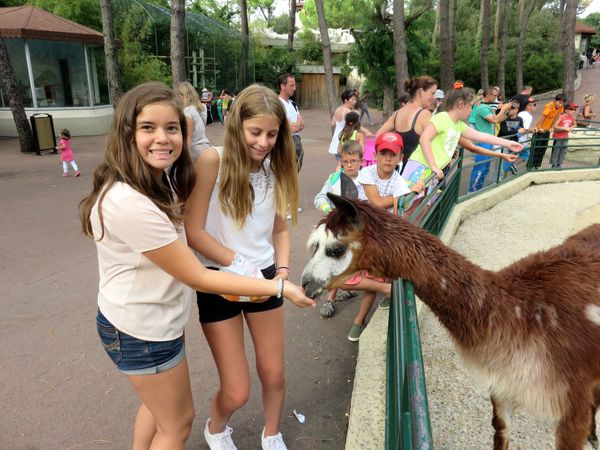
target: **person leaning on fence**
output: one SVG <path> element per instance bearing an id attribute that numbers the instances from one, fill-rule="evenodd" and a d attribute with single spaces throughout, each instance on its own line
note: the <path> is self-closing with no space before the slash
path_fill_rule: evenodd
<path id="1" fill-rule="evenodd" d="M 593 94 L 586 94 L 584 97 L 584 105 L 582 105 L 579 112 L 576 117 L 577 127 L 589 127 L 591 120 L 597 115 L 593 113 L 591 106 L 593 104 L 595 97 Z"/>
<path id="2" fill-rule="evenodd" d="M 511 106 L 508 112 L 507 118 L 500 125 L 500 129 L 498 136 L 514 141 L 518 141 L 519 134 L 525 131 L 523 127 L 523 119 L 518 115 L 519 105 L 518 101 L 514 100 L 511 100 Z M 507 176 L 509 171 L 516 173 L 516 168 L 514 168 L 514 163 L 504 161 L 502 164 L 503 177 Z M 505 153 L 509 150 L 503 149 Z"/>
<path id="3" fill-rule="evenodd" d="M 558 117 L 554 127 L 553 138 L 554 141 L 550 160 L 552 168 L 561 168 L 563 162 L 566 157 L 569 133 L 571 131 L 576 127 L 575 112 L 579 106 L 571 102 L 565 106 L 565 112 Z"/>
<path id="4" fill-rule="evenodd" d="M 516 152 L 520 151 L 522 147 L 520 144 L 488 134 L 479 132 L 467 126 L 465 122 L 468 118 L 471 111 L 471 101 L 475 95 L 474 91 L 469 88 L 461 88 L 448 91 L 443 103 L 444 111 L 435 115 L 427 125 L 420 138 L 419 145 L 409 160 L 403 174 L 404 178 L 412 185 L 421 181 L 425 182 L 434 173 L 435 177 L 430 183 L 429 189 L 433 190 L 437 184 L 444 176 L 443 170 L 451 161 L 461 137 L 471 141 L 484 142 L 494 145 L 505 146 Z M 469 150 L 474 149 L 481 153 L 502 158 L 514 155 L 503 155 L 473 145 Z M 422 194 L 420 199 L 412 204 L 415 208 L 422 199 Z"/>
<path id="5" fill-rule="evenodd" d="M 553 128 L 558 116 L 564 112 L 564 105 L 567 100 L 567 96 L 562 93 L 556 95 L 552 101 L 546 104 L 542 113 L 535 127 L 538 131 L 534 134 L 534 147 L 532 148 L 531 163 L 531 169 L 538 169 L 541 165 L 547 149 L 550 135 L 550 132 Z"/>

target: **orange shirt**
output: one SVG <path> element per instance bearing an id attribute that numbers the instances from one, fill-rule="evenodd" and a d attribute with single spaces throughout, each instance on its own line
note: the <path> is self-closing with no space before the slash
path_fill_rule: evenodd
<path id="1" fill-rule="evenodd" d="M 555 101 L 552 101 L 545 105 L 542 115 L 536 124 L 536 128 L 541 129 L 547 131 L 551 128 L 555 121 L 556 117 L 564 111 L 564 106 L 557 108 Z"/>

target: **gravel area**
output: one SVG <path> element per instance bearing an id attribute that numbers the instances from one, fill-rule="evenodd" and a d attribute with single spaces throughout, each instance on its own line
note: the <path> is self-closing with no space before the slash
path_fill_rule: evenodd
<path id="1" fill-rule="evenodd" d="M 460 227 L 450 245 L 475 263 L 485 268 L 497 270 L 532 252 L 549 248 L 561 242 L 577 228 L 577 215 L 585 215 L 588 221 L 590 208 L 597 213 L 600 202 L 600 181 L 591 181 L 557 184 L 548 184 L 532 186 L 487 211 L 468 218 Z M 469 449 L 478 450 L 492 447 L 493 429 L 491 425 L 492 409 L 487 393 L 477 386 L 463 367 L 450 337 L 430 310 L 425 309 L 420 322 L 430 410 L 435 449 Z M 512 417 L 510 449 L 533 450 L 554 448 L 554 426 L 552 422 L 522 414 L 517 411 Z M 600 223 L 600 214 L 593 220 Z"/>

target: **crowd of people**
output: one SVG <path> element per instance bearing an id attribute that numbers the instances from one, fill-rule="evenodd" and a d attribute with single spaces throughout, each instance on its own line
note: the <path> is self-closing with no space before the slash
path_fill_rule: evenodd
<path id="1" fill-rule="evenodd" d="M 244 328 L 248 328 L 256 356 L 256 367 L 262 390 L 264 424 L 260 437 L 262 449 L 286 449 L 280 426 L 285 396 L 283 303 L 286 298 L 298 307 L 315 307 L 315 301 L 306 297 L 302 288 L 289 281 L 291 244 L 289 225 L 297 222 L 300 196 L 299 176 L 304 156 L 301 134 L 305 123 L 294 97 L 297 80 L 289 72 L 278 77 L 278 94 L 262 85 L 251 85 L 238 94 L 224 91 L 215 99 L 207 88 L 199 92 L 187 81 L 171 89 L 161 83 L 146 83 L 133 88 L 119 101 L 107 139 L 104 162 L 95 170 L 92 191 L 79 205 L 83 232 L 95 241 L 98 253 L 99 279 L 97 330 L 104 349 L 119 371 L 126 376 L 141 401 L 134 425 L 133 448 L 184 449 L 195 415 L 186 356 L 184 331 L 195 295 L 200 324 L 211 351 L 221 384 L 212 399 L 203 434 L 210 449 L 236 449 L 229 420 L 250 398 L 250 365 L 245 351 Z M 481 189 L 492 157 L 503 159 L 505 173 L 516 170 L 517 159 L 532 160 L 533 167 L 539 167 L 552 133 L 551 167 L 562 167 L 569 131 L 594 117 L 591 94 L 580 108 L 560 94 L 547 104 L 537 124 L 532 127 L 536 101 L 529 86 L 505 104 L 498 104 L 499 88 L 487 87 L 479 95 L 459 81 L 445 94 L 432 77 L 422 76 L 407 80 L 401 106 L 375 133 L 360 124 L 364 118 L 374 126 L 368 107 L 369 91 L 345 90 L 330 122 L 332 133 L 328 150 L 333 170 L 314 199 L 314 205 L 326 215 L 334 206 L 327 197 L 329 192 L 357 197 L 393 214 L 411 213 L 425 198 L 426 193 L 436 191 L 460 145 L 473 153 L 477 163 L 472 172 L 470 190 Z M 362 292 L 361 303 L 347 336 L 352 343 L 359 340 L 378 294 L 382 297 L 378 307 L 388 309 L 391 286 L 387 279 L 359 271 L 330 293 L 320 309 L 321 316 L 333 317 L 337 302 Z M 67 129 L 62 131 L 60 146 L 65 175 L 70 164 L 78 177 Z M 210 146 L 205 128 L 218 121 L 226 127 L 223 147 Z M 364 164 L 369 142 L 374 149 L 373 164 Z M 536 132 L 538 145 L 530 149 L 528 135 Z"/>

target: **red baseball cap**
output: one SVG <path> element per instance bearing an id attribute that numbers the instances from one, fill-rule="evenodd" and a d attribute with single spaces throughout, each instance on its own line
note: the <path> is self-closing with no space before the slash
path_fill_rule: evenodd
<path id="1" fill-rule="evenodd" d="M 398 133 L 394 132 L 386 132 L 377 137 L 376 142 L 376 151 L 389 150 L 396 154 L 402 153 L 403 149 L 403 142 L 402 138 Z"/>

